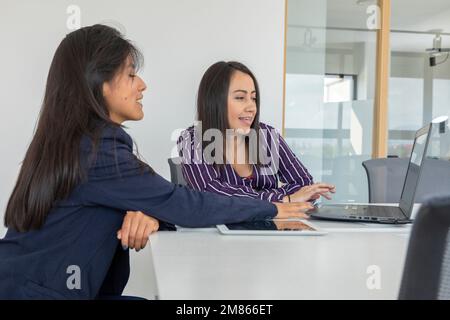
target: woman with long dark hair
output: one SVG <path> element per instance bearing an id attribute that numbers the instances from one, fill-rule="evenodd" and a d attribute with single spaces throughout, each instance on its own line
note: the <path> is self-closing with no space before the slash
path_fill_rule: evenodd
<path id="1" fill-rule="evenodd" d="M 335 193 L 335 186 L 325 183 L 313 183 L 313 178 L 305 167 L 289 147 L 281 135 L 272 127 L 259 121 L 260 109 L 260 94 L 257 80 L 253 73 L 242 63 L 220 61 L 209 67 L 200 82 L 197 99 L 197 126 L 192 126 L 183 131 L 178 141 L 178 145 L 182 162 L 182 171 L 186 181 L 193 189 L 242 198 L 252 198 L 275 202 L 303 202 L 315 200 L 322 196 L 331 200 L 330 193 Z M 284 185 L 279 186 L 280 180 Z"/>
<path id="2" fill-rule="evenodd" d="M 157 230 L 160 221 L 187 227 L 198 227 L 272 217 L 302 217 L 310 207 L 301 205 L 277 206 L 266 202 L 246 199 L 235 199 L 197 192 L 169 183 L 157 174 L 134 154 L 132 140 L 122 127 L 123 121 L 143 119 L 142 100 L 146 85 L 136 73 L 143 59 L 138 50 L 115 30 L 104 25 L 95 25 L 77 30 L 67 35 L 57 49 L 50 67 L 44 99 L 36 130 L 21 167 L 19 175 L 6 209 L 5 224 L 8 230 L 4 239 L 0 240 L 0 299 L 92 299 L 105 297 L 120 296 L 128 280 L 129 270 L 129 248 L 139 250 L 145 246 L 149 234 Z"/>

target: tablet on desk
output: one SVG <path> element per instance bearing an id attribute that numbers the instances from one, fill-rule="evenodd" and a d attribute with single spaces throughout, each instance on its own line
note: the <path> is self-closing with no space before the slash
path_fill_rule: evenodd
<path id="1" fill-rule="evenodd" d="M 307 236 L 323 235 L 327 233 L 317 228 L 309 222 L 302 220 L 286 220 L 274 219 L 272 220 L 256 221 L 231 224 L 218 225 L 217 228 L 221 234 L 230 235 L 257 235 L 298 236 L 298 235 Z"/>

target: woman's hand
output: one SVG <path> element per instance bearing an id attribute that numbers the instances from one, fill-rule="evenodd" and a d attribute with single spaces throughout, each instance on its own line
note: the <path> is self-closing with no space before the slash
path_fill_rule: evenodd
<path id="1" fill-rule="evenodd" d="M 311 204 L 307 202 L 299 203 L 301 202 L 292 202 L 290 203 L 274 203 L 278 210 L 278 214 L 273 218 L 277 219 L 300 218 L 304 219 L 310 217 L 305 213 L 314 208 L 315 207 Z"/>
<path id="2" fill-rule="evenodd" d="M 155 232 L 159 229 L 159 225 L 158 220 L 146 215 L 140 211 L 127 211 L 121 229 L 117 233 L 117 237 L 121 242 L 122 246 L 125 250 L 129 248 L 138 251 L 144 248 L 147 244 L 149 235 Z"/>
<path id="3" fill-rule="evenodd" d="M 302 187 L 302 188 L 293 194 L 290 195 L 291 202 L 304 202 L 318 199 L 322 196 L 331 201 L 331 197 L 330 193 L 336 193 L 335 186 L 330 184 L 322 183 L 316 183 L 311 185 Z M 290 200 L 284 198 L 283 199 L 284 203 L 285 202 Z"/>

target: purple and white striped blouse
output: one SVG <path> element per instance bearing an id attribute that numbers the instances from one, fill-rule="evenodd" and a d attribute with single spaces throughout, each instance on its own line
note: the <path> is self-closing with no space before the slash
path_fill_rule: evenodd
<path id="1" fill-rule="evenodd" d="M 231 164 L 226 164 L 218 170 L 213 164 L 208 164 L 204 159 L 200 142 L 194 140 L 194 126 L 190 127 L 181 133 L 177 144 L 182 163 L 182 173 L 189 186 L 195 190 L 211 192 L 224 195 L 253 198 L 275 202 L 281 202 L 283 197 L 294 193 L 304 186 L 313 184 L 313 178 L 289 147 L 277 130 L 266 124 L 260 122 L 261 134 L 261 144 L 265 144 L 267 154 L 272 160 L 272 164 L 276 162 L 277 166 L 264 165 L 260 166 L 253 164 L 253 174 L 249 177 L 241 177 L 236 173 Z M 279 187 L 279 180 L 284 184 Z"/>

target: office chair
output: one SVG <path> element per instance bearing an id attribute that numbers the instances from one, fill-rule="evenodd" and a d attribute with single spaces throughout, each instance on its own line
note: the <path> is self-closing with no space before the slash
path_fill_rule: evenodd
<path id="1" fill-rule="evenodd" d="M 171 182 L 175 184 L 186 185 L 188 185 L 187 184 L 182 173 L 181 160 L 180 156 L 175 158 L 169 158 L 168 161 L 170 169 L 171 178 Z"/>
<path id="2" fill-rule="evenodd" d="M 361 162 L 366 172 L 368 181 L 369 199 L 369 203 L 397 203 L 399 202 L 409 162 L 409 158 L 384 158 L 380 159 L 372 159 Z"/>
<path id="3" fill-rule="evenodd" d="M 426 158 L 423 163 L 421 178 L 418 186 L 417 193 L 415 201 L 417 203 L 421 203 L 427 200 L 431 196 L 444 196 L 450 194 L 450 161 L 444 159 Z"/>
<path id="4" fill-rule="evenodd" d="M 369 189 L 369 203 L 398 203 L 400 198 L 409 162 L 409 158 L 384 158 L 382 159 L 373 159 L 364 161 L 362 164 L 366 171 Z M 416 203 L 421 203 L 427 200 L 431 196 L 445 195 L 450 194 L 450 161 L 442 159 L 426 158 L 423 163 L 421 178 L 418 185 L 415 200 Z"/>
<path id="5" fill-rule="evenodd" d="M 450 227 L 450 193 L 448 196 L 435 198 L 427 202 L 420 210 L 413 224 L 406 260 L 403 273 L 399 295 L 399 300 L 437 300 L 450 299 L 450 240 L 448 236 Z"/>

